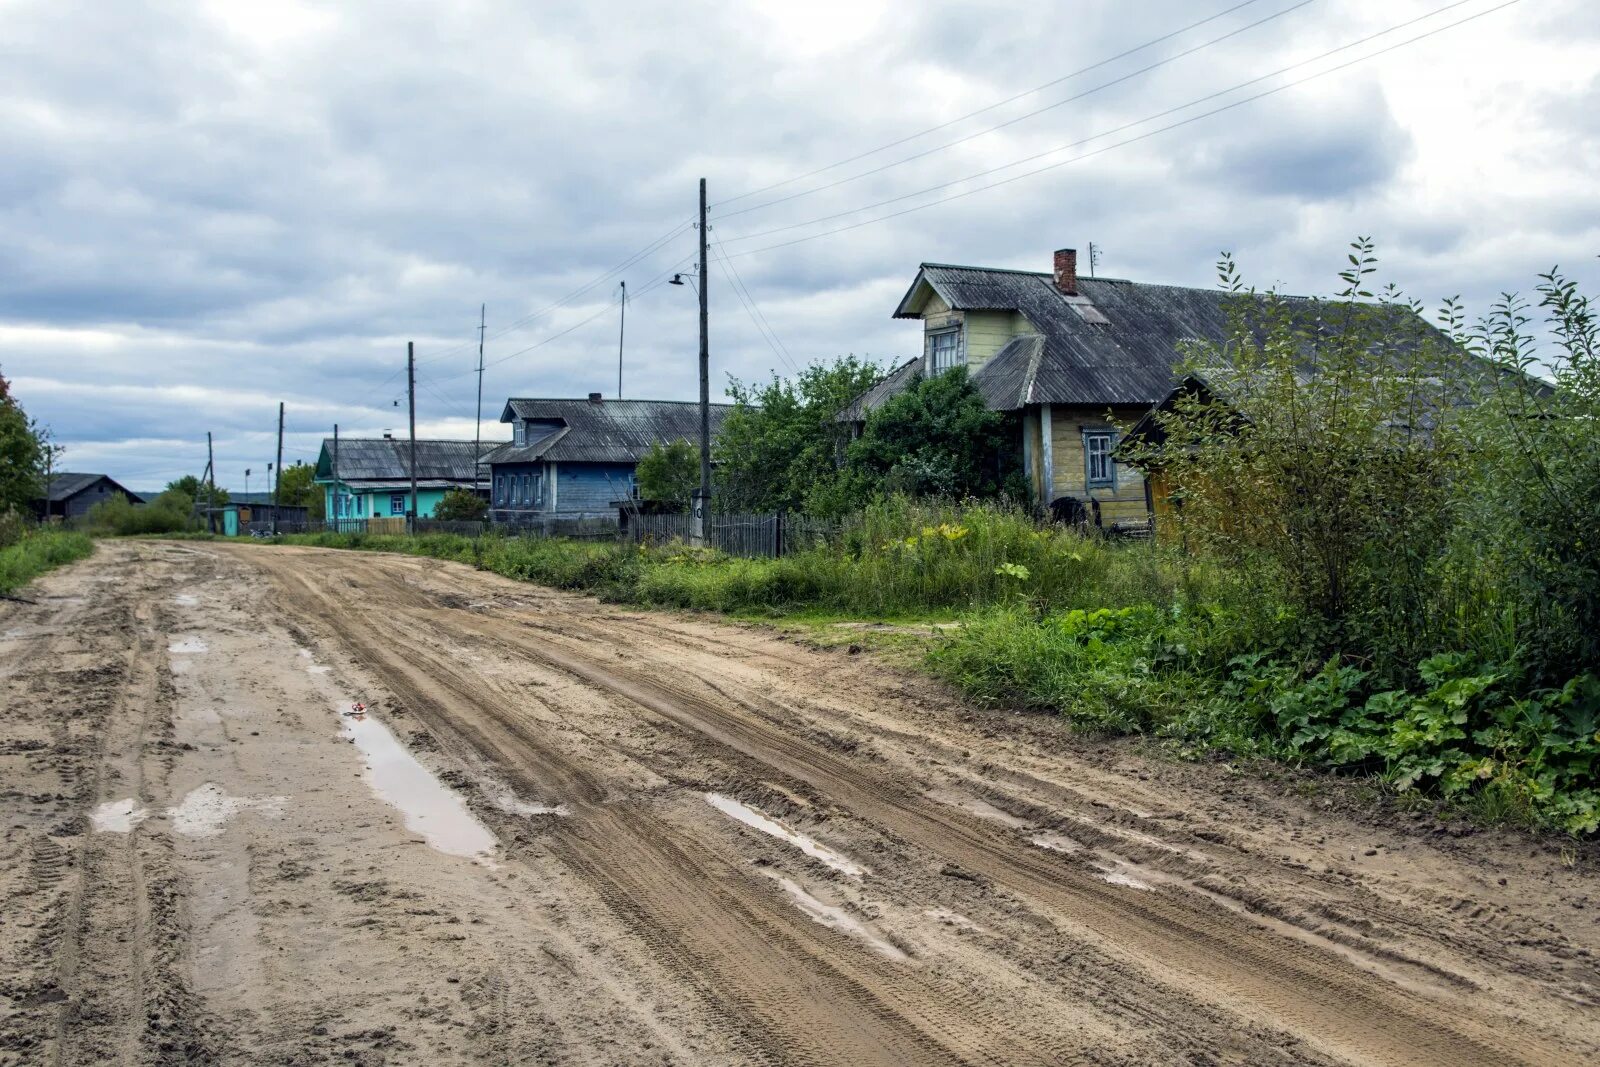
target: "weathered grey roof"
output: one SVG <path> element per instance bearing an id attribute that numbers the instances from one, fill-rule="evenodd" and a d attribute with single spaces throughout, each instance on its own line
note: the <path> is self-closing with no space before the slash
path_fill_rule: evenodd
<path id="1" fill-rule="evenodd" d="M 1229 309 L 1233 294 L 1220 290 L 1079 277 L 1076 295 L 1061 294 L 1050 274 L 924 263 L 894 316 L 914 319 L 929 289 L 956 311 L 1011 310 L 1021 312 L 1038 332 L 1015 337 L 973 374 L 973 381 L 991 407 L 1004 411 L 1044 403 L 1083 406 L 1150 405 L 1164 400 L 1178 382 L 1177 368 L 1185 360 L 1185 342 L 1223 342 L 1230 336 Z M 1320 314 L 1323 305 L 1308 298 L 1286 298 L 1310 314 Z M 1433 329 L 1408 310 L 1397 306 L 1393 311 L 1429 331 Z"/>
<path id="2" fill-rule="evenodd" d="M 363 439 L 340 437 L 337 442 L 338 480 L 346 482 L 382 481 L 410 481 L 409 442 L 406 438 Z M 416 477 L 421 481 L 471 484 L 478 475 L 474 458 L 474 441 L 420 440 L 416 440 Z M 316 480 L 333 479 L 334 438 L 324 438 L 318 460 Z M 498 446 L 493 441 L 481 445 L 481 454 L 485 455 Z"/>
<path id="3" fill-rule="evenodd" d="M 502 423 L 522 419 L 548 422 L 557 426 L 553 431 L 522 446 L 503 445 L 485 459 L 489 463 L 502 463 L 543 461 L 633 463 L 643 457 L 653 445 L 681 440 L 699 441 L 699 402 L 679 401 L 510 398 L 500 419 Z M 710 405 L 711 434 L 717 434 L 732 404 Z"/>
<path id="4" fill-rule="evenodd" d="M 895 368 L 874 386 L 854 399 L 835 416 L 835 422 L 863 422 L 871 411 L 906 388 L 919 370 L 923 362 L 921 358 L 913 358 Z"/>
<path id="5" fill-rule="evenodd" d="M 93 486 L 103 479 L 110 482 L 113 487 L 125 494 L 134 502 L 142 502 L 142 496 L 126 489 L 105 474 L 63 472 L 51 476 L 48 482 L 45 497 L 50 503 L 58 503 L 66 500 Z"/>

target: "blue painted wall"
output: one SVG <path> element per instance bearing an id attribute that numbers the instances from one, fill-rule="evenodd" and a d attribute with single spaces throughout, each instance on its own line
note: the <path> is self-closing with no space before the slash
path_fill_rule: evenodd
<path id="1" fill-rule="evenodd" d="M 534 463 L 530 464 L 495 464 L 492 469 L 492 506 L 497 513 L 530 513 L 567 518 L 616 516 L 611 502 L 632 495 L 636 465 L 629 463 Z M 550 476 L 553 468 L 555 477 L 552 485 Z"/>

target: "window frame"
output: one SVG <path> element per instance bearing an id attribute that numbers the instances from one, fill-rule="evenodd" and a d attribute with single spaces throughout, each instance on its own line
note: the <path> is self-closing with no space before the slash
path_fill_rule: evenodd
<path id="1" fill-rule="evenodd" d="M 1082 431 L 1084 454 L 1085 485 L 1087 489 L 1109 489 L 1115 492 L 1117 488 L 1116 462 L 1113 457 L 1117 436 L 1116 429 L 1109 427 L 1085 427 Z M 1103 442 L 1104 446 L 1098 457 L 1103 461 L 1104 471 L 1102 477 L 1095 477 L 1095 461 L 1097 457 L 1093 447 L 1095 442 Z"/>
<path id="2" fill-rule="evenodd" d="M 389 496 L 389 517 L 395 517 L 397 516 L 402 517 L 406 515 L 406 493 L 391 493 Z"/>
<path id="3" fill-rule="evenodd" d="M 945 373 L 965 363 L 964 323 L 954 323 L 935 329 L 928 330 L 926 336 L 926 356 L 927 376 L 932 377 Z M 952 338 L 954 343 L 951 349 L 951 361 L 948 365 L 941 367 L 938 362 L 939 341 L 946 338 Z"/>
<path id="4" fill-rule="evenodd" d="M 514 421 L 514 444 L 519 447 L 525 445 L 527 441 L 527 425 L 525 420 L 519 420 Z"/>

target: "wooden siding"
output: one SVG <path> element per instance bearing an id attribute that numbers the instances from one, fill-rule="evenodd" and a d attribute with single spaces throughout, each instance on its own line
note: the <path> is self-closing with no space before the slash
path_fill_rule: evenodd
<path id="1" fill-rule="evenodd" d="M 1025 316 L 1013 311 L 970 311 L 965 313 L 965 335 L 967 366 L 974 373 L 1017 334 L 1034 332 Z"/>
<path id="2" fill-rule="evenodd" d="M 1052 448 L 1054 463 L 1054 483 L 1050 500 L 1068 496 L 1083 500 L 1094 499 L 1100 503 L 1101 520 L 1104 525 L 1145 521 L 1149 514 L 1143 476 L 1135 467 L 1113 461 L 1115 487 L 1089 487 L 1087 483 L 1087 465 L 1083 437 L 1084 430 L 1110 428 L 1118 431 L 1144 413 L 1144 409 L 1115 409 L 1108 420 L 1105 409 L 1074 408 L 1057 405 L 1052 408 Z"/>

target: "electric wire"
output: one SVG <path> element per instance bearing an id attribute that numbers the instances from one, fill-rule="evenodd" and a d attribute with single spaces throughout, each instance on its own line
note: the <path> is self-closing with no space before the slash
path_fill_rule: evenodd
<path id="1" fill-rule="evenodd" d="M 894 212 L 786 241 L 730 254 L 731 259 L 787 247 L 923 210 L 1041 174 L 1190 124 L 1352 67 L 1509 7 L 1522 0 L 1507 0 L 1497 5 L 1378 50 L 1210 110 L 1064 160 Z M 751 240 L 838 219 L 910 199 L 1004 171 L 1138 126 L 1342 52 L 1459 6 L 1471 0 L 1457 0 L 1428 13 L 1286 67 L 1084 139 L 961 178 L 843 212 L 725 239 L 724 244 Z"/>
<path id="2" fill-rule="evenodd" d="M 712 249 L 716 254 L 716 261 L 734 294 L 744 308 L 749 318 L 775 356 L 797 374 L 799 370 L 780 340 L 754 302 L 754 298 L 734 271 L 720 248 L 713 244 Z"/>
<path id="3" fill-rule="evenodd" d="M 774 190 L 891 149 L 995 110 L 1152 47 L 1256 3 L 1261 0 L 1244 0 L 1205 18 L 1107 58 L 992 104 L 836 162 L 712 204 L 713 209 Z"/>
<path id="4" fill-rule="evenodd" d="M 725 219 L 757 211 L 796 200 L 878 174 L 972 141 L 1057 109 L 1123 83 L 1192 55 L 1307 6 L 1317 0 L 1300 0 L 1291 6 L 1162 59 L 1052 103 L 950 141 L 828 183 L 734 211 L 716 215 L 716 219 Z"/>

